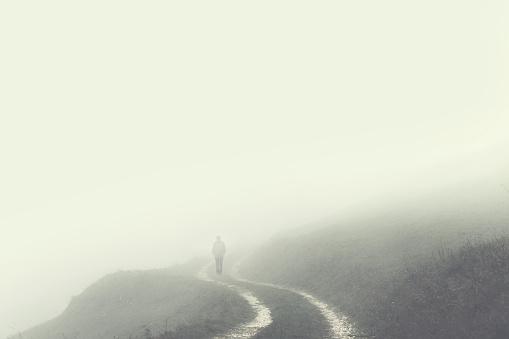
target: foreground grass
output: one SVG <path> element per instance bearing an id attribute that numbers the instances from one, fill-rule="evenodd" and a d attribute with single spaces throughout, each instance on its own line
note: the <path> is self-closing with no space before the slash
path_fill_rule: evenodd
<path id="1" fill-rule="evenodd" d="M 163 333 L 155 337 L 150 337 L 148 338 L 165 339 L 186 339 L 207 338 L 211 338 L 215 335 L 225 332 L 224 322 L 223 324 L 224 319 L 219 319 L 208 318 L 204 319 L 196 319 L 191 323 L 183 324 L 172 330 L 167 330 Z"/>
<path id="2" fill-rule="evenodd" d="M 207 315 L 195 318 L 188 322 L 181 324 L 175 328 L 170 330 L 166 330 L 162 333 L 156 336 L 151 335 L 151 333 L 146 333 L 144 338 L 163 339 L 185 339 L 208 338 L 212 338 L 225 333 L 231 328 L 238 325 L 236 317 L 232 317 L 229 311 L 222 311 L 224 312 L 207 313 Z"/>
<path id="3" fill-rule="evenodd" d="M 480 239 L 468 242 L 455 251 L 448 249 L 443 244 L 439 245 L 433 255 L 424 262 L 414 266 L 410 266 L 393 280 L 394 287 L 377 298 L 370 309 L 371 321 L 366 322 L 379 337 L 386 338 L 509 338 L 509 237 L 499 236 L 488 241 Z"/>
<path id="4" fill-rule="evenodd" d="M 108 275 L 89 287 L 80 295 L 74 298 L 66 310 L 58 317 L 21 334 L 21 338 L 132 338 L 156 338 L 165 333 L 161 338 L 186 338 L 185 333 L 190 333 L 189 338 L 210 338 L 224 332 L 235 324 L 245 321 L 253 316 L 248 303 L 241 297 L 224 287 L 202 281 L 185 275 L 187 267 L 169 270 L 137 271 L 124 271 Z"/>
<path id="5" fill-rule="evenodd" d="M 486 241 L 467 242 L 479 233 L 489 237 L 493 232 L 505 234 L 509 224 L 509 209 L 506 195 L 491 200 L 462 192 L 451 194 L 449 201 L 434 199 L 410 201 L 408 206 L 370 216 L 327 221 L 328 225 L 309 233 L 283 234 L 257 250 L 240 268 L 240 274 L 252 280 L 285 284 L 301 288 L 341 310 L 355 325 L 359 334 L 389 338 L 494 338 L 505 335 L 506 327 L 503 318 L 509 319 L 507 312 L 509 278 L 506 273 L 507 255 L 507 238 L 502 236 Z"/>
<path id="6" fill-rule="evenodd" d="M 495 181 L 503 177 L 491 177 L 460 183 L 442 190 L 387 203 L 376 201 L 277 236 L 246 259 L 238 272 L 250 280 L 290 285 L 305 290 L 344 313 L 356 329 L 356 334 L 384 338 L 508 338 L 509 309 L 509 252 L 507 233 L 509 229 L 509 195 Z M 477 235 L 483 235 L 486 240 L 476 239 Z"/>
<path id="7" fill-rule="evenodd" d="M 442 242 L 431 251 L 419 258 L 410 259 L 406 256 L 394 256 L 393 249 L 380 250 L 378 256 L 367 250 L 363 253 L 357 250 L 341 248 L 338 238 L 323 238 L 306 237 L 280 239 L 263 249 L 267 255 L 254 257 L 247 261 L 241 273 L 254 279 L 277 282 L 301 287 L 332 304 L 346 314 L 355 325 L 358 333 L 379 338 L 509 338 L 509 237 L 499 236 L 486 240 L 467 241 L 462 247 L 449 248 Z"/>

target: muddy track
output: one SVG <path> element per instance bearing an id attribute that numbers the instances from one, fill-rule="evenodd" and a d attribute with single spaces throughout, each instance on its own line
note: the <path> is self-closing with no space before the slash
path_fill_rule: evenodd
<path id="1" fill-rule="evenodd" d="M 237 263 L 225 270 L 225 274 L 220 276 L 214 274 L 213 264 L 208 264 L 198 272 L 197 277 L 203 280 L 214 282 L 234 290 L 246 299 L 257 313 L 256 318 L 247 323 L 239 325 L 224 335 L 217 338 L 306 338 L 332 338 L 336 339 L 351 338 L 350 334 L 352 330 L 345 317 L 336 313 L 326 304 L 307 293 L 290 287 L 255 282 L 243 279 L 237 275 L 237 268 L 241 261 L 237 261 Z"/>

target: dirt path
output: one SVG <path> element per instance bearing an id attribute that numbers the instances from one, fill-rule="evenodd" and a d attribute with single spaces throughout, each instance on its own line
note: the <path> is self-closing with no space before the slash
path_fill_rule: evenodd
<path id="1" fill-rule="evenodd" d="M 272 321 L 271 312 L 263 303 L 248 290 L 242 288 L 236 285 L 229 284 L 218 279 L 211 279 L 207 272 L 214 264 L 207 264 L 197 273 L 197 277 L 202 280 L 214 282 L 234 290 L 240 295 L 247 300 L 256 313 L 255 319 L 247 323 L 238 326 L 230 331 L 224 336 L 215 338 L 226 338 L 230 339 L 239 338 L 251 338 L 257 334 L 261 329 L 269 325 Z"/>
<path id="2" fill-rule="evenodd" d="M 331 307 L 307 293 L 293 288 L 271 284 L 249 281 L 238 276 L 237 269 L 241 261 L 237 261 L 234 265 L 224 269 L 226 274 L 218 276 L 213 273 L 213 264 L 209 264 L 201 269 L 197 275 L 200 279 L 218 283 L 234 290 L 246 299 L 257 313 L 256 318 L 248 323 L 240 325 L 221 337 L 229 339 L 238 338 L 321 338 L 348 339 L 352 329 L 345 317 L 334 312 Z"/>

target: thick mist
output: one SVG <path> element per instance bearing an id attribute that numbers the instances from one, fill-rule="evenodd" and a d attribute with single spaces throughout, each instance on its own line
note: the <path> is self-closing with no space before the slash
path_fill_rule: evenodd
<path id="1" fill-rule="evenodd" d="M 162 268 L 183 262 L 195 256 L 209 256 L 213 240 L 220 234 L 229 250 L 263 242 L 274 234 L 346 210 L 365 200 L 399 199 L 505 169 L 509 128 L 508 93 L 509 27 L 506 19 L 509 9 L 504 1 L 451 1 L 416 4 L 401 1 L 321 3 L 285 2 L 168 4 L 164 3 L 89 2 L 77 5 L 55 1 L 40 3 L 1 3 L 0 8 L 0 35 L 2 42 L 0 121 L 0 209 L 1 241 L 0 338 L 21 331 L 58 315 L 73 297 L 102 276 L 120 270 Z"/>

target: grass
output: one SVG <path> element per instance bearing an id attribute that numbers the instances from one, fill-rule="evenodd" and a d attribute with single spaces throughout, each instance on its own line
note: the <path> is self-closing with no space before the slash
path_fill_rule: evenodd
<path id="1" fill-rule="evenodd" d="M 360 334 L 382 338 L 507 338 L 509 322 L 509 273 L 509 247 L 506 232 L 509 228 L 509 201 L 505 195 L 493 201 L 457 190 L 462 195 L 450 193 L 449 202 L 432 198 L 410 202 L 407 209 L 403 207 L 376 215 L 330 221 L 326 227 L 308 233 L 302 232 L 282 234 L 260 248 L 244 262 L 240 269 L 240 274 L 251 280 L 289 285 L 303 289 L 332 305 L 346 315 Z M 483 234 L 488 238 L 494 231 L 502 234 L 484 241 L 475 234 Z"/>
<path id="2" fill-rule="evenodd" d="M 209 318 L 202 319 L 196 319 L 189 323 L 180 325 L 172 330 L 168 330 L 161 334 L 152 338 L 163 339 L 186 339 L 207 338 L 211 338 L 215 335 L 225 332 L 225 328 L 224 323 L 220 320 Z"/>
<path id="3" fill-rule="evenodd" d="M 241 323 L 253 318 L 255 316 L 254 312 L 244 299 L 234 292 L 214 284 L 214 288 L 223 291 L 217 295 L 217 299 L 201 305 L 197 305 L 202 311 L 198 315 L 179 325 L 156 336 L 149 336 L 146 338 L 163 339 L 172 339 L 177 338 L 181 339 L 210 338 L 226 333 L 230 329 Z"/>
<path id="4" fill-rule="evenodd" d="M 505 236 L 498 236 L 488 240 L 478 239 L 474 241 L 467 240 L 465 244 L 456 250 L 448 249 L 444 244 L 440 244 L 430 257 L 418 265 L 410 266 L 393 279 L 393 287 L 385 293 L 381 293 L 370 308 L 370 326 L 373 332 L 384 338 L 509 338 L 509 238 Z"/>
<path id="5" fill-rule="evenodd" d="M 477 239 L 473 241 L 469 240 L 457 250 L 449 249 L 441 243 L 428 259 L 418 265 L 410 266 L 399 276 L 394 279 L 394 287 L 376 300 L 372 308 L 373 326 L 380 337 L 403 338 L 509 338 L 509 236 L 498 236 L 489 240 Z"/>
<path id="6" fill-rule="evenodd" d="M 304 249 L 301 243 L 287 239 L 276 242 L 264 250 L 273 249 L 276 253 L 268 254 L 272 259 L 270 267 L 266 261 L 258 261 L 258 268 L 265 266 L 264 274 L 255 274 L 254 262 L 247 263 L 253 270 L 250 278 L 287 284 L 304 288 L 340 309 L 354 322 L 357 332 L 379 338 L 509 338 L 509 237 L 500 235 L 488 240 L 479 238 L 474 241 L 466 239 L 465 245 L 453 249 L 441 242 L 430 252 L 419 260 L 402 260 L 398 265 L 388 258 L 348 255 L 347 250 L 333 246 L 333 240 L 328 243 L 321 242 L 322 247 L 311 252 Z M 246 267 L 243 274 L 248 275 Z"/>
<path id="7" fill-rule="evenodd" d="M 235 324 L 244 321 L 252 316 L 248 303 L 234 292 L 212 283 L 201 281 L 193 277 L 186 276 L 187 271 L 195 269 L 201 263 L 191 262 L 192 269 L 177 267 L 171 269 L 144 271 L 123 271 L 108 275 L 90 286 L 80 295 L 74 298 L 64 312 L 58 317 L 21 334 L 21 338 L 156 338 L 165 333 L 169 339 L 176 333 L 183 338 L 185 332 L 193 333 L 190 337 L 207 338 L 222 333 Z"/>
<path id="8" fill-rule="evenodd" d="M 482 192 L 482 190 L 461 189 L 445 198 L 411 201 L 407 207 L 390 211 L 385 210 L 374 216 L 359 216 L 321 222 L 320 226 L 279 236 L 258 249 L 240 268 L 240 274 L 252 280 L 293 286 L 305 290 L 332 305 L 346 315 L 357 330 L 355 334 L 379 338 L 485 338 L 500 339 L 509 337 L 509 239 L 505 233 L 509 224 L 509 201 L 505 191 L 503 197 L 494 199 L 492 192 L 472 195 L 469 191 Z M 105 277 L 72 301 L 67 310 L 58 318 L 22 334 L 24 338 L 84 337 L 89 338 L 206 338 L 216 336 L 251 317 L 246 301 L 226 288 L 187 277 L 190 272 L 195 272 L 203 263 L 198 260 L 177 269 L 146 272 L 121 272 Z M 283 317 L 272 324 L 273 337 L 284 338 L 290 331 L 283 327 L 289 320 Z M 483 241 L 474 234 L 488 234 L 494 230 L 502 230 L 501 234 Z"/>

